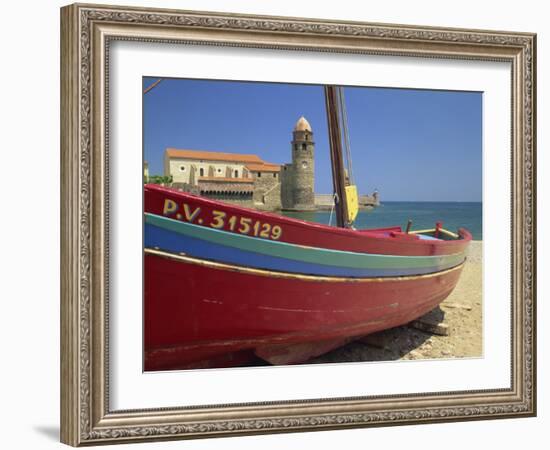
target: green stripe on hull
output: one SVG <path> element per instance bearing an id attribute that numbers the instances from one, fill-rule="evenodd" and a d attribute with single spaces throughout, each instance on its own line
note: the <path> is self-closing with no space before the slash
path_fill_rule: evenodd
<path id="1" fill-rule="evenodd" d="M 146 223 L 187 236 L 224 246 L 267 255 L 323 265 L 365 269 L 369 268 L 384 269 L 402 269 L 429 268 L 437 266 L 443 266 L 450 267 L 462 263 L 465 257 L 465 252 L 456 254 L 432 256 L 404 256 L 369 254 L 301 246 L 299 245 L 247 236 L 188 223 L 160 216 L 145 213 L 145 219 Z"/>

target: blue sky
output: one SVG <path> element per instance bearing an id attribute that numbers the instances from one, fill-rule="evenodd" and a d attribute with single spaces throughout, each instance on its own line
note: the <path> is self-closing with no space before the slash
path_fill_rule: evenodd
<path id="1" fill-rule="evenodd" d="M 482 93 L 466 92 L 354 87 L 344 87 L 355 179 L 360 193 L 370 193 L 377 188 L 383 201 L 482 201 Z M 292 128 L 300 116 L 304 115 L 312 126 L 315 144 L 315 189 L 319 194 L 332 192 L 329 149 L 323 86 L 312 85 L 174 79 L 164 80 L 144 96 L 143 106 L 144 138 L 144 155 L 152 174 L 162 174 L 163 152 L 168 147 L 256 154 L 268 162 L 283 163 L 291 161 Z M 143 77 L 143 88 L 147 87 L 158 78 Z"/>

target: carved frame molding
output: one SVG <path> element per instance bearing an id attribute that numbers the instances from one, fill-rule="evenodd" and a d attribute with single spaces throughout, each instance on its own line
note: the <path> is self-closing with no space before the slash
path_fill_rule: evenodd
<path id="1" fill-rule="evenodd" d="M 535 34 L 349 22 L 345 23 L 321 20 L 86 5 L 75 4 L 61 9 L 61 101 L 62 229 L 61 268 L 62 314 L 61 345 L 61 440 L 73 446 L 134 441 L 317 430 L 337 428 L 529 416 L 536 414 L 535 281 L 536 274 L 535 135 L 536 38 Z M 423 58 L 448 58 L 508 61 L 512 67 L 512 306 L 512 385 L 510 389 L 279 402 L 131 411 L 110 411 L 108 394 L 108 238 L 108 112 L 107 108 L 109 45 L 114 40 L 126 40 L 290 50 L 413 56 Z"/>

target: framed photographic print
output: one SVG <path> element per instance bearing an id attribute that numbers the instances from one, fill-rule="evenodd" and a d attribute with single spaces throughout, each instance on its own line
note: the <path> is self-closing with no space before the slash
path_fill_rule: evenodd
<path id="1" fill-rule="evenodd" d="M 61 9 L 62 59 L 62 442 L 76 445 L 329 429 L 333 428 L 532 416 L 536 413 L 535 346 L 535 38 L 533 34 L 289 18 L 72 4 Z"/>

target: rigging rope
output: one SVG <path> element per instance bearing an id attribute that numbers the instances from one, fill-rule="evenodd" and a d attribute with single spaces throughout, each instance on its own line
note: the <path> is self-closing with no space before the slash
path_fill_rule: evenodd
<path id="1" fill-rule="evenodd" d="M 344 92 L 342 87 L 338 87 L 336 90 L 338 105 L 338 114 L 340 117 L 340 122 L 342 130 L 344 147 L 346 159 L 346 169 L 348 173 L 349 184 L 354 184 L 353 166 L 351 152 L 350 137 L 349 139 L 347 110 L 345 105 Z"/>
<path id="2" fill-rule="evenodd" d="M 330 226 L 332 222 L 333 212 L 334 214 L 335 205 L 338 200 L 338 196 L 337 193 L 334 193 L 333 198 L 333 200 L 329 217 L 329 220 L 328 225 Z"/>

